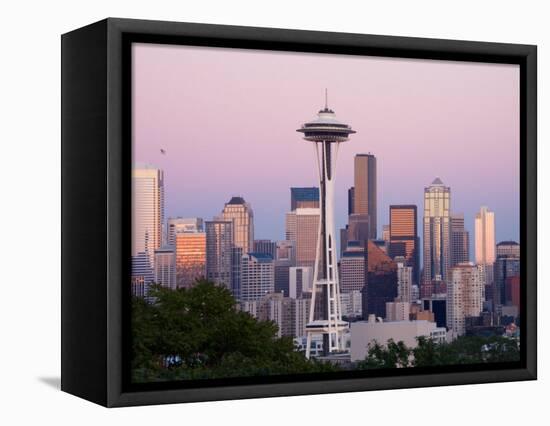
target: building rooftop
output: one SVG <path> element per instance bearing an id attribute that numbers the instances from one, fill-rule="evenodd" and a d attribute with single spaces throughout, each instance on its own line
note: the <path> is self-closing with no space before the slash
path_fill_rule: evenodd
<path id="1" fill-rule="evenodd" d="M 245 204 L 245 199 L 239 196 L 235 196 L 230 199 L 230 201 L 226 204 L 239 205 Z"/>
<path id="2" fill-rule="evenodd" d="M 269 262 L 273 261 L 273 257 L 269 254 L 265 253 L 251 252 L 247 254 L 252 257 L 253 257 L 262 263 L 265 262 Z"/>
<path id="3" fill-rule="evenodd" d="M 291 194 L 294 199 L 301 201 L 319 201 L 319 187 L 290 187 Z"/>
<path id="4" fill-rule="evenodd" d="M 520 244 L 515 241 L 510 240 L 508 241 L 504 241 L 497 243 L 497 246 L 510 245 L 511 245 L 515 246 Z"/>
<path id="5" fill-rule="evenodd" d="M 444 184 L 440 178 L 438 177 L 437 176 L 431 184 L 432 185 L 444 185 Z"/>

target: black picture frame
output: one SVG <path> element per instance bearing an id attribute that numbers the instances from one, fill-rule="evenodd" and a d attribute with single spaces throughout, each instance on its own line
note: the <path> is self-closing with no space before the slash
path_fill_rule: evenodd
<path id="1" fill-rule="evenodd" d="M 527 380 L 537 378 L 537 303 L 537 46 L 525 45 L 337 33 L 109 18 L 62 35 L 62 369 L 61 386 L 64 391 L 108 407 L 372 390 Z M 520 175 L 521 283 L 521 362 L 513 365 L 480 365 L 422 369 L 405 369 L 346 374 L 272 377 L 191 382 L 152 383 L 145 386 L 134 386 L 129 383 L 129 285 L 125 285 L 129 274 L 130 214 L 130 47 L 131 42 L 141 42 L 287 51 L 310 52 L 516 64 L 520 65 Z"/>

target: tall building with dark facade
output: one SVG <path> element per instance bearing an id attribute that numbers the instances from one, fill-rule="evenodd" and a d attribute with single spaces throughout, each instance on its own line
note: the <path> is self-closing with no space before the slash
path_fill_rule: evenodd
<path id="1" fill-rule="evenodd" d="M 354 213 L 354 199 L 355 199 L 354 195 L 355 189 L 354 187 L 350 187 L 348 190 L 348 216 Z"/>
<path id="2" fill-rule="evenodd" d="M 253 247 L 253 252 L 258 253 L 269 254 L 274 260 L 276 257 L 277 243 L 274 241 L 263 239 L 261 240 L 254 240 Z"/>
<path id="3" fill-rule="evenodd" d="M 417 205 L 390 205 L 389 210 L 390 219 L 389 240 L 389 255 L 392 259 L 398 256 L 404 256 L 408 266 L 412 267 L 412 274 L 413 284 L 419 285 L 419 239 L 417 231 Z"/>
<path id="4" fill-rule="evenodd" d="M 502 306 L 506 305 L 506 281 L 511 277 L 520 277 L 520 258 L 513 255 L 502 255 L 497 257 L 494 266 L 494 276 L 492 300 L 493 310 L 497 319 L 501 314 Z"/>
<path id="5" fill-rule="evenodd" d="M 362 291 L 363 300 L 362 304 L 363 314 L 363 319 L 368 318 L 368 314 L 373 314 L 378 317 L 386 318 L 386 302 L 393 302 L 398 295 L 397 274 L 397 264 L 385 253 L 370 240 L 368 244 L 367 261 L 368 267 L 367 282 Z"/>
<path id="6" fill-rule="evenodd" d="M 291 193 L 291 212 L 299 208 L 319 208 L 319 187 L 290 187 Z"/>
<path id="7" fill-rule="evenodd" d="M 452 214 L 450 217 L 450 247 L 451 257 L 450 266 L 452 267 L 462 263 L 469 262 L 469 233 L 465 230 L 464 221 L 464 216 L 461 212 L 460 214 Z"/>
<path id="8" fill-rule="evenodd" d="M 377 182 L 376 157 L 371 154 L 356 154 L 354 161 L 354 169 L 353 214 L 368 215 L 369 227 L 369 239 L 377 239 Z"/>
<path id="9" fill-rule="evenodd" d="M 370 238 L 370 226 L 369 215 L 365 214 L 361 214 L 353 213 L 348 218 L 347 241 L 358 241 L 361 245 L 365 246 L 367 241 L 374 238 Z"/>

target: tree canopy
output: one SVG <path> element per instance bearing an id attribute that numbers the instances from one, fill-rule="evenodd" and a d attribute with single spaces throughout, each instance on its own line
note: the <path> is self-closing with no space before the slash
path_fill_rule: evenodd
<path id="1" fill-rule="evenodd" d="M 362 369 L 394 368 L 411 367 L 425 367 L 464 364 L 472 364 L 498 362 L 512 362 L 520 360 L 519 345 L 517 340 L 500 336 L 483 337 L 479 336 L 462 336 L 449 343 L 439 343 L 429 338 L 422 336 L 417 338 L 417 347 L 409 348 L 401 341 L 396 343 L 391 338 L 385 346 L 377 342 L 370 344 L 365 360 L 357 362 L 357 368 Z"/>
<path id="2" fill-rule="evenodd" d="M 302 353 L 295 351 L 292 339 L 288 337 L 277 338 L 277 326 L 272 322 L 255 320 L 250 314 L 236 310 L 234 298 L 228 290 L 202 279 L 193 287 L 174 290 L 155 285 L 149 290 L 149 298 L 155 302 L 150 304 L 141 298 L 134 298 L 132 304 L 132 320 L 133 380 L 137 382 L 167 380 L 174 380 L 303 373 L 336 370 L 331 364 L 306 359 Z"/>

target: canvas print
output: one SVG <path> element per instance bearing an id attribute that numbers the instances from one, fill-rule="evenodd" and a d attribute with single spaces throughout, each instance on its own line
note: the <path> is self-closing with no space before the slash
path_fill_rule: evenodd
<path id="1" fill-rule="evenodd" d="M 222 379 L 364 371 L 487 365 L 519 362 L 521 326 L 520 233 L 520 77 L 517 65 L 153 44 L 132 43 L 132 136 L 131 299 L 131 381 L 141 383 Z"/>

